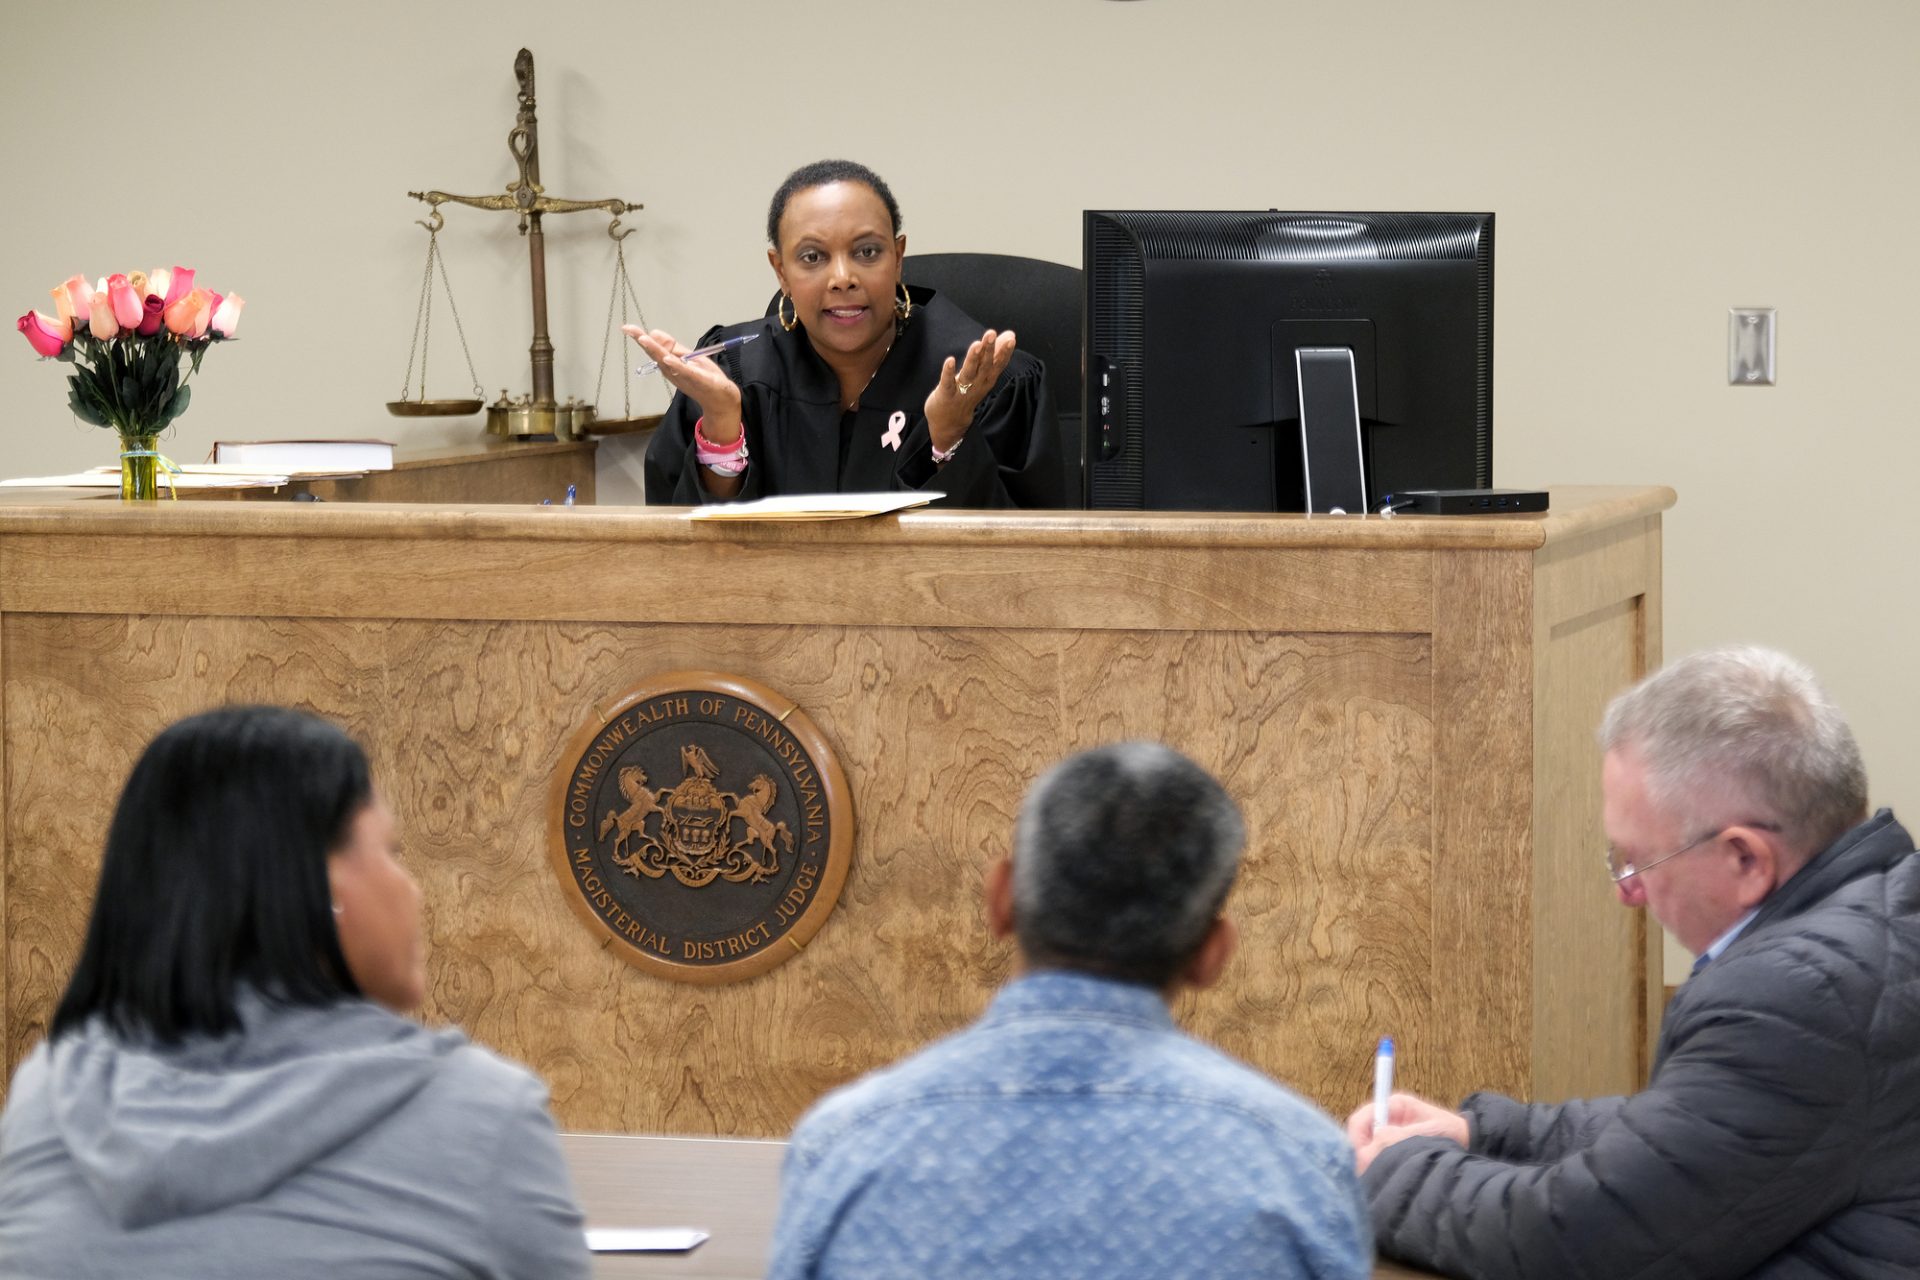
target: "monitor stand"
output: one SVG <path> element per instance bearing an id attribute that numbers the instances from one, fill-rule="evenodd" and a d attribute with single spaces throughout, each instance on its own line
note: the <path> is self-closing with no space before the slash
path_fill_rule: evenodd
<path id="1" fill-rule="evenodd" d="M 1369 507 L 1353 350 L 1345 347 L 1302 347 L 1295 350 L 1300 415 L 1305 496 L 1304 507 L 1307 512 L 1364 514 Z"/>

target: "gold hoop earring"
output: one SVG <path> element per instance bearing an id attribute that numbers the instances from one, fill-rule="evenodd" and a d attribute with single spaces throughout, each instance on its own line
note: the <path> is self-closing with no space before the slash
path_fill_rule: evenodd
<path id="1" fill-rule="evenodd" d="M 899 319 L 903 321 L 909 319 L 913 308 L 913 303 L 907 287 L 903 281 L 898 281 L 897 285 L 898 295 L 894 308 Z"/>
<path id="2" fill-rule="evenodd" d="M 793 315 L 789 315 L 790 298 L 783 290 L 776 308 L 776 315 L 783 329 L 788 332 L 792 332 L 797 326 L 797 308 L 793 310 Z"/>

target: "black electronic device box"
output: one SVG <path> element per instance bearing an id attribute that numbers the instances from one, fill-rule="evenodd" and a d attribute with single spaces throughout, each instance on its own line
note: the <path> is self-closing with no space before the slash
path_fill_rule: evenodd
<path id="1" fill-rule="evenodd" d="M 1501 489 L 1436 489 L 1395 491 L 1382 497 L 1381 513 L 1455 515 L 1513 513 L 1539 513 L 1549 509 L 1548 491 Z"/>
<path id="2" fill-rule="evenodd" d="M 1377 511 L 1380 495 L 1410 487 L 1486 487 L 1492 484 L 1493 218 L 1492 213 L 1394 213 L 1087 211 L 1084 215 L 1086 504 L 1092 508 L 1241 511 Z"/>

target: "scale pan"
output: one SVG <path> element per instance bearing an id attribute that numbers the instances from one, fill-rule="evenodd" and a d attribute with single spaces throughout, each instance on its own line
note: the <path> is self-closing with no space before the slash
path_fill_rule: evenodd
<path id="1" fill-rule="evenodd" d="M 465 416 L 482 410 L 484 402 L 479 399 L 425 399 L 388 402 L 386 406 L 392 415 L 406 417 Z"/>

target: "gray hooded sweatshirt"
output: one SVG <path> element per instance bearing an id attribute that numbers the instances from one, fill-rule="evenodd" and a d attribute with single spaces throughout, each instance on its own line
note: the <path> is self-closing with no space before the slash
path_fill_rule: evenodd
<path id="1" fill-rule="evenodd" d="M 130 1045 L 95 1023 L 35 1049 L 16 1074 L 0 1123 L 0 1280 L 93 1277 L 521 1277 L 564 1280 L 589 1274 L 581 1221 L 541 1084 L 532 1074 L 473 1045 L 457 1030 L 431 1030 L 358 999 L 323 1008 L 280 1008 L 250 996 L 242 1001 L 243 1033 L 162 1049 Z"/>

